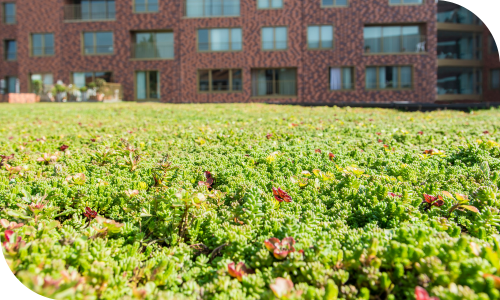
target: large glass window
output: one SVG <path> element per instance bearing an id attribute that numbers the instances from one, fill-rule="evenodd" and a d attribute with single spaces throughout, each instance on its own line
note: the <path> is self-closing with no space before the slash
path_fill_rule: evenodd
<path id="1" fill-rule="evenodd" d="M 218 69 L 216 70 L 202 70 L 198 71 L 198 88 L 199 92 L 229 92 L 242 91 L 242 70 L 240 69 L 228 70 L 230 69 Z"/>
<path id="2" fill-rule="evenodd" d="M 438 1 L 437 7 L 438 7 L 437 21 L 441 23 L 448 23 L 463 24 L 478 25 L 482 24 L 481 20 L 474 14 L 470 11 L 463 7 L 457 4 L 446 1 Z"/>
<path id="3" fill-rule="evenodd" d="M 354 89 L 354 68 L 350 67 L 331 67 L 329 74 L 329 82 L 330 90 L 350 90 Z"/>
<path id="4" fill-rule="evenodd" d="M 276 9 L 283 8 L 283 0 L 257 0 L 257 8 L 260 9 Z"/>
<path id="5" fill-rule="evenodd" d="M 133 47 L 133 58 L 146 59 L 153 58 L 163 59 L 174 58 L 174 34 L 171 32 L 138 32 L 133 34 L 133 38 L 134 42 Z"/>
<path id="6" fill-rule="evenodd" d="M 5 53 L 5 60 L 10 61 L 17 60 L 17 44 L 16 40 L 5 40 L 5 47 L 4 45 Z"/>
<path id="7" fill-rule="evenodd" d="M 185 9 L 187 17 L 209 17 L 232 16 L 240 16 L 240 0 L 185 0 Z"/>
<path id="8" fill-rule="evenodd" d="M 348 3 L 348 0 L 320 0 L 323 2 L 321 2 L 323 7 L 347 7 Z"/>
<path id="9" fill-rule="evenodd" d="M 308 37 L 308 49 L 333 49 L 333 38 L 334 40 L 333 25 L 322 25 L 318 26 L 314 25 L 312 26 L 308 26 L 307 39 Z"/>
<path id="10" fill-rule="evenodd" d="M 482 35 L 479 33 L 469 32 L 447 31 L 438 30 L 438 42 L 437 49 L 438 59 L 451 59 L 480 60 L 482 57 Z"/>
<path id="11" fill-rule="evenodd" d="M 296 69 L 286 68 L 279 69 L 266 69 L 252 70 L 252 96 L 293 96 L 297 95 L 296 74 Z"/>
<path id="12" fill-rule="evenodd" d="M 72 83 L 79 88 L 87 86 L 92 83 L 96 83 L 97 79 L 102 79 L 106 82 L 108 83 L 113 82 L 112 76 L 112 72 L 106 72 L 100 71 L 102 72 L 77 72 L 73 73 Z"/>
<path id="13" fill-rule="evenodd" d="M 198 51 L 237 51 L 242 50 L 242 28 L 219 28 L 217 29 L 198 29 Z"/>
<path id="14" fill-rule="evenodd" d="M 54 34 L 50 33 L 42 33 L 38 34 L 32 34 L 31 48 L 32 48 L 31 54 L 34 56 L 47 56 L 54 55 Z"/>
<path id="15" fill-rule="evenodd" d="M 409 25 L 407 26 L 365 26 L 364 31 L 365 53 L 410 53 L 425 52 L 426 48 L 425 37 L 422 33 L 421 25 Z"/>
<path id="16" fill-rule="evenodd" d="M 3 3 L 3 22 L 6 24 L 15 24 L 16 22 L 16 4 L 14 3 Z"/>
<path id="17" fill-rule="evenodd" d="M 366 67 L 366 89 L 394 89 L 411 89 L 413 85 L 413 74 L 411 66 L 379 66 L 375 67 Z"/>
<path id="18" fill-rule="evenodd" d="M 54 83 L 53 78 L 53 74 L 49 73 L 39 73 L 37 74 L 31 74 L 30 78 L 31 80 L 30 88 L 31 92 L 37 94 L 37 95 L 44 94 L 50 91 L 53 86 Z"/>
<path id="19" fill-rule="evenodd" d="M 482 94 L 482 68 L 462 67 L 439 67 L 438 70 L 437 91 L 438 95 L 456 94 L 475 95 Z"/>
<path id="20" fill-rule="evenodd" d="M 74 0 L 69 4 L 65 5 L 64 10 L 64 20 L 80 20 L 84 21 L 99 20 L 114 20 L 116 15 L 115 6 L 115 0 Z"/>
<path id="21" fill-rule="evenodd" d="M 422 4 L 423 2 L 423 0 L 389 0 L 389 3 L 392 5 L 407 5 L 418 4 Z"/>
<path id="22" fill-rule="evenodd" d="M 137 13 L 156 12 L 158 12 L 159 7 L 158 4 L 158 0 L 134 0 L 134 11 Z"/>
<path id="23" fill-rule="evenodd" d="M 160 73 L 157 71 L 140 71 L 136 73 L 136 100 L 160 99 Z"/>
<path id="24" fill-rule="evenodd" d="M 490 88 L 493 89 L 500 89 L 500 69 L 494 69 L 490 70 Z"/>
<path id="25" fill-rule="evenodd" d="M 263 27 L 261 32 L 262 36 L 262 50 L 283 50 L 287 49 L 287 27 Z"/>
<path id="26" fill-rule="evenodd" d="M 99 54 L 111 54 L 114 52 L 113 39 L 113 32 L 86 32 L 83 34 L 84 42 L 84 55 Z"/>

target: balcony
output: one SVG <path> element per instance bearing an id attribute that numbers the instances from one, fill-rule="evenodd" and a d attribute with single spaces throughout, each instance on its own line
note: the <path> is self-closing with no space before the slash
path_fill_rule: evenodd
<path id="1" fill-rule="evenodd" d="M 116 11 L 115 10 L 115 1 L 82 1 L 81 4 L 68 4 L 64 6 L 64 21 L 96 21 L 111 20 L 115 20 Z"/>
<path id="2" fill-rule="evenodd" d="M 132 46 L 132 58 L 137 59 L 174 59 L 174 43 L 160 43 L 142 42 L 140 43 L 134 43 Z"/>
<path id="3" fill-rule="evenodd" d="M 257 80 L 253 82 L 253 96 L 297 96 L 297 87 L 296 80 Z"/>
<path id="4" fill-rule="evenodd" d="M 368 55 L 371 54 L 391 54 L 422 53 L 427 53 L 426 36 L 424 35 L 415 34 L 413 35 L 400 35 L 377 37 L 372 38 L 370 37 L 364 37 L 365 44 L 364 53 Z"/>

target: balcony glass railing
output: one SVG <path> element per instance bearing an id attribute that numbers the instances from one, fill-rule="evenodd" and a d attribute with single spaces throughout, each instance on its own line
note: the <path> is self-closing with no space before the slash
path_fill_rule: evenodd
<path id="1" fill-rule="evenodd" d="M 185 11 L 187 17 L 210 17 L 233 16 L 240 16 L 240 0 L 185 0 Z"/>
<path id="2" fill-rule="evenodd" d="M 47 56 L 54 55 L 54 47 L 33 47 L 32 49 L 33 53 L 32 51 L 33 56 Z"/>
<path id="3" fill-rule="evenodd" d="M 253 82 L 253 96 L 272 96 L 274 95 L 279 96 L 283 95 L 284 96 L 293 96 L 297 94 L 297 85 L 295 80 L 257 80 Z"/>
<path id="4" fill-rule="evenodd" d="M 143 43 L 133 44 L 132 49 L 132 58 L 145 59 L 152 58 L 161 59 L 165 59 L 174 58 L 174 43 L 149 43 L 141 42 Z"/>
<path id="5" fill-rule="evenodd" d="M 465 8 L 460 6 L 460 5 L 449 2 L 443 1 L 438 1 L 438 8 L 437 21 L 440 23 L 469 24 L 467 25 L 481 25 L 482 23 L 480 19 L 474 14 L 470 11 Z"/>
<path id="6" fill-rule="evenodd" d="M 94 2 L 90 2 L 79 4 L 72 4 L 64 6 L 64 20 L 71 21 L 82 21 L 105 20 L 115 20 L 116 13 L 115 8 L 115 1 L 96 1 Z"/>
<path id="7" fill-rule="evenodd" d="M 450 59 L 473 60 L 478 60 L 482 59 L 482 38 L 481 34 L 469 32 L 442 31 L 438 31 L 438 42 L 437 49 L 438 59 Z"/>
<path id="8" fill-rule="evenodd" d="M 437 95 L 446 95 L 450 94 L 457 95 L 478 95 L 482 94 L 482 70 L 479 68 L 455 67 L 439 67 L 437 77 Z"/>
<path id="9" fill-rule="evenodd" d="M 418 53 L 427 52 L 426 37 L 425 35 L 420 35 L 416 34 L 418 35 L 389 36 L 369 38 L 365 37 L 364 42 L 365 43 L 364 50 L 365 54 L 396 53 Z"/>

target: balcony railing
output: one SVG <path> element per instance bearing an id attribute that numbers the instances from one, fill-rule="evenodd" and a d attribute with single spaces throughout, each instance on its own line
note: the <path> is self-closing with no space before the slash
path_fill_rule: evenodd
<path id="1" fill-rule="evenodd" d="M 17 52 L 9 52 L 9 51 L 5 53 L 6 57 L 6 60 L 10 61 L 17 60 Z"/>
<path id="2" fill-rule="evenodd" d="M 5 15 L 4 18 L 4 23 L 7 24 L 15 24 L 16 22 L 16 20 L 15 15 Z"/>
<path id="3" fill-rule="evenodd" d="M 253 82 L 253 96 L 293 96 L 297 94 L 297 85 L 295 80 L 257 80 Z"/>
<path id="4" fill-rule="evenodd" d="M 165 59 L 174 58 L 174 43 L 139 43 L 132 45 L 132 58 L 143 59 L 147 59 L 151 58 L 156 59 Z"/>
<path id="5" fill-rule="evenodd" d="M 365 38 L 365 54 L 377 54 L 386 53 L 390 54 L 397 53 L 418 53 L 427 52 L 426 37 L 425 35 L 409 35 L 407 36 L 401 36 L 369 38 Z"/>
<path id="6" fill-rule="evenodd" d="M 187 17 L 210 17 L 233 16 L 240 16 L 240 0 L 217 0 L 219 1 L 211 0 L 185 0 L 185 11 Z"/>
<path id="7" fill-rule="evenodd" d="M 35 56 L 47 56 L 54 55 L 54 47 L 33 47 L 32 50 L 32 55 Z"/>
<path id="8" fill-rule="evenodd" d="M 240 41 L 238 42 L 218 42 L 214 43 L 214 42 L 209 43 L 201 42 L 198 43 L 198 47 L 199 51 L 208 51 L 206 52 L 215 51 L 238 51 L 242 50 L 242 42 Z"/>
<path id="9" fill-rule="evenodd" d="M 82 21 L 105 20 L 115 20 L 115 3 L 113 2 L 97 3 L 89 2 L 89 4 L 72 4 L 64 6 L 64 20 L 69 21 Z"/>

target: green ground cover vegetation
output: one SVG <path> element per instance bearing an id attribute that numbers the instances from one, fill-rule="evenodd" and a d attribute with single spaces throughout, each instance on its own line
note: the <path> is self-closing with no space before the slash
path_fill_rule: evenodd
<path id="1" fill-rule="evenodd" d="M 252 105 L 120 104 L 2 105 L 0 109 L 0 232 L 3 252 L 10 268 L 24 285 L 44 296 L 62 299 L 319 299 L 500 299 L 500 191 L 500 110 L 465 112 L 450 111 L 406 113 L 396 110 Z"/>

